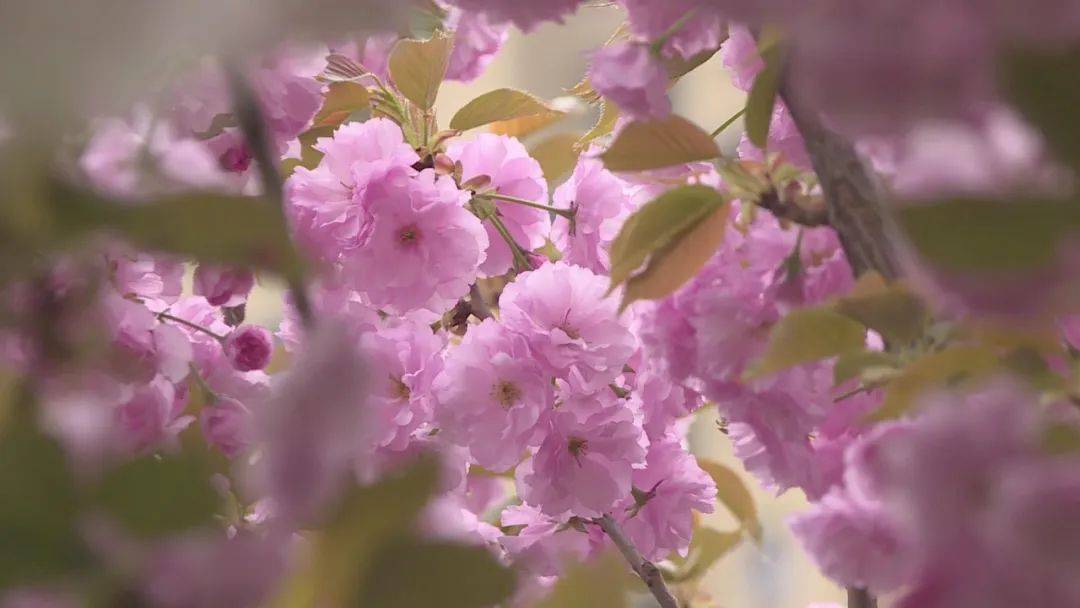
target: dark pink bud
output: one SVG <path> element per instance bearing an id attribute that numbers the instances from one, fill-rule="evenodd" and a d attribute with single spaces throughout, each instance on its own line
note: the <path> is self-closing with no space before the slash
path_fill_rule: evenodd
<path id="1" fill-rule="evenodd" d="M 241 173 L 247 170 L 251 164 L 252 156 L 247 146 L 243 144 L 239 144 L 228 148 L 219 158 L 220 165 L 225 171 L 232 172 Z"/>
<path id="2" fill-rule="evenodd" d="M 211 266 L 203 264 L 196 269 L 194 276 L 194 294 L 204 296 L 208 303 L 214 306 L 234 307 L 244 303 L 254 284 L 254 276 L 248 269 L 239 268 Z"/>
<path id="3" fill-rule="evenodd" d="M 231 332 L 226 338 L 223 345 L 225 353 L 234 368 L 240 371 L 262 370 L 269 362 L 273 352 L 272 337 L 269 331 L 262 327 L 251 325 L 242 325 Z"/>

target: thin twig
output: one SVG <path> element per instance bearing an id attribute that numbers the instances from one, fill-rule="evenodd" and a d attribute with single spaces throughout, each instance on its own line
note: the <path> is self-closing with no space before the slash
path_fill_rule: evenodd
<path id="1" fill-rule="evenodd" d="M 170 314 L 165 312 L 157 313 L 157 318 L 160 320 L 168 320 L 185 326 L 195 331 L 203 333 L 214 338 L 219 341 L 224 341 L 225 337 L 209 329 L 187 320 Z"/>
<path id="2" fill-rule="evenodd" d="M 679 608 L 678 603 L 667 586 L 658 568 L 652 563 L 644 558 L 631 541 L 627 538 L 613 518 L 608 513 L 599 518 L 594 520 L 611 539 L 634 571 L 643 581 L 662 608 Z"/>
<path id="3" fill-rule="evenodd" d="M 281 213 L 285 214 L 283 183 L 279 170 L 278 161 L 268 134 L 263 113 L 253 90 L 237 63 L 226 63 L 226 69 L 233 99 L 234 110 L 241 130 L 251 151 L 261 179 L 263 194 Z M 286 278 L 294 307 L 303 324 L 310 328 L 313 324 L 312 306 L 305 286 L 299 277 L 291 276 Z"/>
<path id="4" fill-rule="evenodd" d="M 508 202 L 547 211 L 571 219 L 575 213 L 575 210 L 571 208 L 560 208 L 547 205 L 521 198 L 502 194 L 495 192 L 487 192 L 483 193 L 478 193 L 474 196 Z"/>
<path id="5" fill-rule="evenodd" d="M 804 226 L 811 227 L 829 225 L 828 210 L 824 207 L 816 209 L 808 209 L 782 200 L 775 189 L 763 193 L 757 202 L 758 206 L 769 211 L 779 219 L 784 219 Z"/>
<path id="6" fill-rule="evenodd" d="M 470 286 L 470 297 L 469 301 L 471 313 L 479 319 L 482 320 L 492 317 L 492 312 L 476 284 L 475 283 Z"/>
<path id="7" fill-rule="evenodd" d="M 741 117 L 745 112 L 745 106 L 729 118 L 710 134 L 710 138 L 716 138 Z"/>

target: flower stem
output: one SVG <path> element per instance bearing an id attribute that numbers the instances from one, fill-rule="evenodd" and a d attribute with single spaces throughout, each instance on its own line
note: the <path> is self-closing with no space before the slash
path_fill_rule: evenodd
<path id="1" fill-rule="evenodd" d="M 209 329 L 197 324 L 165 312 L 157 313 L 157 318 L 160 320 L 166 320 L 183 325 L 191 329 L 205 334 L 214 338 L 219 341 L 224 341 L 225 337 Z"/>
<path id="2" fill-rule="evenodd" d="M 488 218 L 507 244 L 511 250 L 513 257 L 515 269 L 519 271 L 527 271 L 532 269 L 532 265 L 529 261 L 522 247 L 515 240 L 497 214 L 492 214 Z"/>
<path id="3" fill-rule="evenodd" d="M 594 520 L 611 539 L 634 571 L 643 581 L 662 608 L 679 608 L 678 603 L 667 586 L 658 568 L 652 563 L 644 558 L 610 515 L 606 514 L 599 518 Z"/>
<path id="4" fill-rule="evenodd" d="M 503 201 L 517 204 L 543 210 L 559 215 L 568 219 L 572 219 L 576 213 L 574 209 L 563 208 L 559 208 L 512 196 L 502 194 L 493 192 L 475 194 L 479 197 Z"/>
<path id="5" fill-rule="evenodd" d="M 715 138 L 721 134 L 745 113 L 745 108 L 741 109 L 729 118 L 710 134 L 711 138 Z"/>

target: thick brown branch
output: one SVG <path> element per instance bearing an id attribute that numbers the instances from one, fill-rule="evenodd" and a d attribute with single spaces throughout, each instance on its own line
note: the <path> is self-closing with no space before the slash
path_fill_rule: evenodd
<path id="1" fill-rule="evenodd" d="M 877 603 L 876 598 L 865 589 L 859 588 L 847 588 L 847 598 L 848 608 L 877 608 Z"/>
<path id="2" fill-rule="evenodd" d="M 595 521 L 612 540 L 636 574 L 641 578 L 662 608 L 679 608 L 678 603 L 667 586 L 658 568 L 652 563 L 644 558 L 610 515 L 605 514 Z"/>
<path id="3" fill-rule="evenodd" d="M 777 190 L 770 190 L 762 194 L 757 202 L 758 206 L 767 210 L 779 219 L 787 220 L 805 226 L 812 227 L 828 225 L 829 221 L 827 209 L 823 207 L 815 209 L 808 209 L 790 202 L 782 201 Z"/>
<path id="4" fill-rule="evenodd" d="M 882 190 L 872 169 L 868 167 L 849 141 L 824 125 L 816 111 L 805 106 L 786 82 L 781 84 L 780 94 L 802 136 L 825 195 L 828 222 L 836 231 L 855 275 L 874 270 L 889 279 L 897 278 L 900 273 L 892 240 L 887 229 L 887 219 L 884 214 Z"/>

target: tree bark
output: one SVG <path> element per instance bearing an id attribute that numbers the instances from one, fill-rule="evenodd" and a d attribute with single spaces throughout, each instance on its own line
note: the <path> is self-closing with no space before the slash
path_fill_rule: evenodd
<path id="1" fill-rule="evenodd" d="M 658 568 L 652 563 L 644 558 L 610 515 L 605 514 L 595 521 L 612 540 L 636 574 L 641 578 L 662 608 L 679 608 L 678 603 L 667 586 Z"/>
<path id="2" fill-rule="evenodd" d="M 899 278 L 900 271 L 884 208 L 884 195 L 876 175 L 856 151 L 852 143 L 823 124 L 817 112 L 804 106 L 798 96 L 792 93 L 788 84 L 783 82 L 780 89 L 780 94 L 803 138 L 814 169 L 820 181 L 826 201 L 828 222 L 837 233 L 854 274 L 858 276 L 868 271 L 876 271 L 887 279 Z"/>

